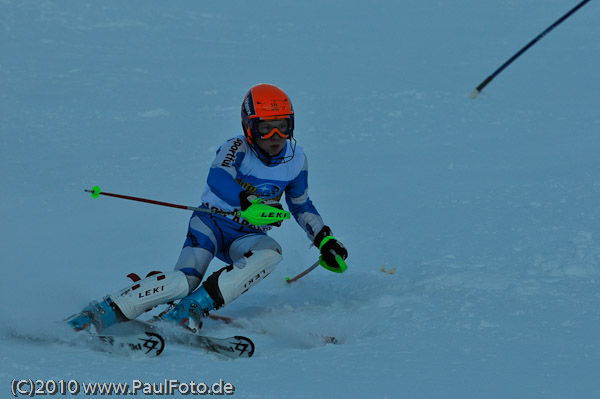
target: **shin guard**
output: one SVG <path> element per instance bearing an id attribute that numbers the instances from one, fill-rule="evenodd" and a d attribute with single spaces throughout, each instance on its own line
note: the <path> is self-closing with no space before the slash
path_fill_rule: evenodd
<path id="1" fill-rule="evenodd" d="M 232 265 L 223 268 L 212 274 L 203 284 L 206 291 L 214 301 L 215 310 L 229 303 L 266 277 L 283 258 L 277 251 L 269 249 L 263 249 L 248 252 L 239 260 Z"/>
<path id="2" fill-rule="evenodd" d="M 183 298 L 188 294 L 189 290 L 188 279 L 184 273 L 178 270 L 169 272 L 156 274 L 149 276 L 118 292 L 110 295 L 110 298 L 128 319 L 135 319 L 143 313 L 158 305 L 166 303 Z"/>

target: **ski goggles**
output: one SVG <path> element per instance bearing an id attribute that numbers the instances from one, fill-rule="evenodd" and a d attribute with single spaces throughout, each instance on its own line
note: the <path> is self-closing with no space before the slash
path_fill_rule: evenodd
<path id="1" fill-rule="evenodd" d="M 268 139 L 272 137 L 276 134 L 283 138 L 288 138 L 292 135 L 293 131 L 293 121 L 289 116 L 284 118 L 274 119 L 261 119 L 257 121 L 256 126 L 255 132 L 258 137 L 262 139 Z"/>

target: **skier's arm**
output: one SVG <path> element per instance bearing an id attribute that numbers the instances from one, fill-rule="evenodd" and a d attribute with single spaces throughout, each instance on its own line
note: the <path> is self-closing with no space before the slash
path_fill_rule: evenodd
<path id="1" fill-rule="evenodd" d="M 320 215 L 310 199 L 308 195 L 308 164 L 305 156 L 304 165 L 301 171 L 289 184 L 286 188 L 286 202 L 290 211 L 300 226 L 306 233 L 311 242 L 314 241 L 316 234 L 324 228 L 324 223 Z"/>
<path id="2" fill-rule="evenodd" d="M 240 193 L 244 191 L 243 187 L 236 181 L 237 171 L 241 163 L 245 156 L 246 144 L 239 138 L 234 138 L 223 145 L 218 151 L 215 159 L 212 164 L 208 174 L 207 183 L 213 193 L 233 207 L 240 208 Z"/>
<path id="3" fill-rule="evenodd" d="M 331 268 L 339 268 L 335 256 L 338 255 L 345 260 L 348 256 L 348 252 L 345 246 L 333 236 L 331 229 L 323 223 L 323 221 L 308 195 L 308 168 L 306 156 L 302 170 L 298 176 L 292 180 L 286 189 L 286 201 L 290 210 L 298 223 L 306 232 L 309 238 L 319 250 L 323 261 Z"/>

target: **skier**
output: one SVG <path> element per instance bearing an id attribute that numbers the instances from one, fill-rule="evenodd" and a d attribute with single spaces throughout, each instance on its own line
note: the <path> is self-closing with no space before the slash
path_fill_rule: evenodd
<path id="1" fill-rule="evenodd" d="M 151 274 L 120 291 L 106 296 L 101 302 L 93 301 L 80 312 L 67 320 L 68 324 L 77 331 L 92 328 L 98 331 L 116 323 L 134 319 L 158 305 L 182 300 L 162 318 L 176 323 L 195 333 L 202 327 L 202 319 L 211 311 L 225 306 L 269 275 L 282 259 L 282 249 L 274 239 L 265 233 L 274 226 L 257 226 L 240 217 L 226 216 L 209 213 L 194 212 L 190 218 L 187 236 L 174 270 L 170 272 Z M 333 237 L 331 230 L 323 221 L 308 195 L 307 160 L 303 150 L 294 140 L 294 112 L 290 99 L 280 88 L 269 84 L 259 84 L 250 89 L 243 100 L 241 112 L 243 134 L 230 139 L 220 147 L 210 169 L 202 198 L 202 207 L 227 211 L 245 210 L 259 202 L 282 209 L 280 201 L 284 193 L 288 208 L 308 237 L 320 251 L 322 261 L 332 268 L 337 267 L 336 254 L 346 260 L 348 253 L 343 244 Z M 229 265 L 214 272 L 200 285 L 214 256 Z"/>

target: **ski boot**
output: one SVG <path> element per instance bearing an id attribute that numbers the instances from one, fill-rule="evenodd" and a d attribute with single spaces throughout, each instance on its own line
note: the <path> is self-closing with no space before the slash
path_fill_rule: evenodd
<path id="1" fill-rule="evenodd" d="M 102 302 L 94 301 L 90 302 L 79 314 L 75 314 L 66 320 L 67 324 L 77 331 L 87 330 L 96 333 L 107 327 L 122 321 L 127 320 L 119 309 L 109 297 L 105 297 Z"/>
<path id="2" fill-rule="evenodd" d="M 214 302 L 204 287 L 200 287 L 200 288 L 188 296 L 182 299 L 173 309 L 163 316 L 163 319 L 169 321 L 173 322 L 194 333 L 196 333 L 202 328 L 202 318 L 206 317 L 210 311 L 214 309 Z"/>

